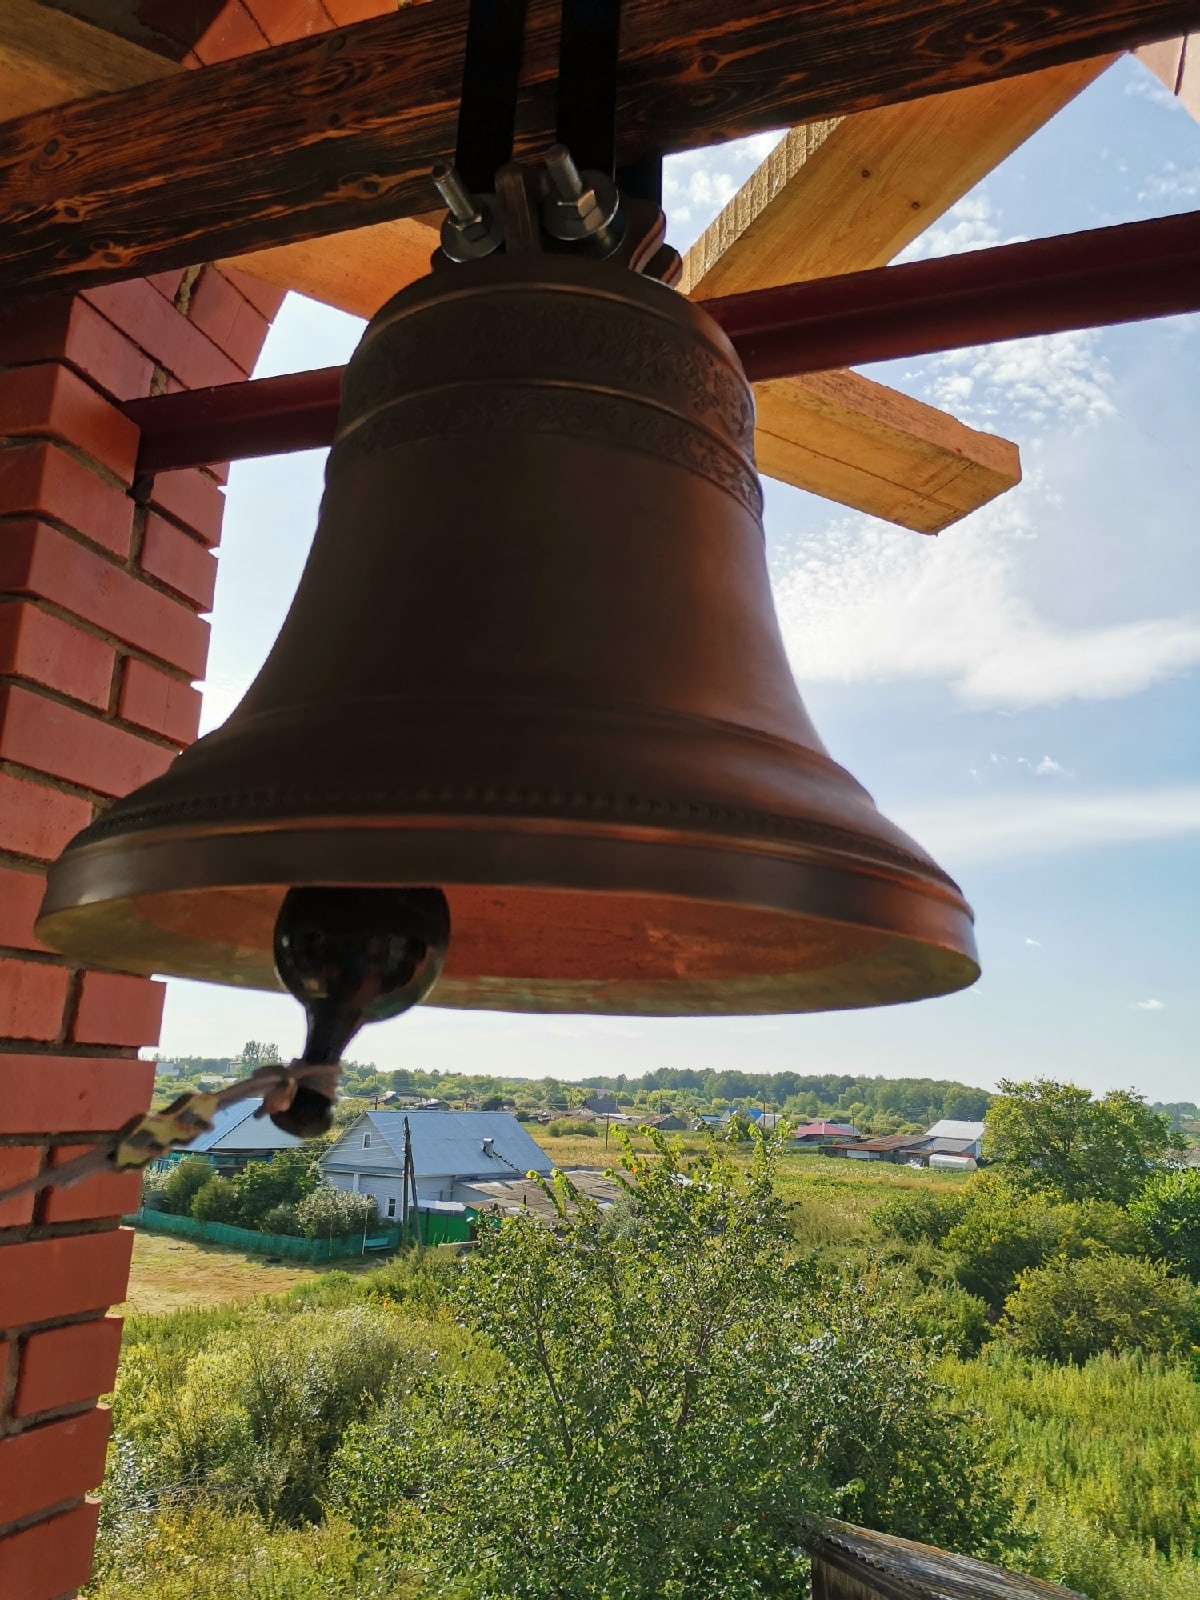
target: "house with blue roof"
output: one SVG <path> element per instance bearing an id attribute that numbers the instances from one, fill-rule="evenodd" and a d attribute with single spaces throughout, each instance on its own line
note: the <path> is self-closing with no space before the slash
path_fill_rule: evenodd
<path id="1" fill-rule="evenodd" d="M 437 1110 L 375 1111 L 362 1113 L 320 1159 L 321 1178 L 335 1188 L 372 1195 L 383 1220 L 403 1215 L 404 1123 L 408 1120 L 419 1210 L 449 1204 L 467 1206 L 485 1204 L 494 1196 L 472 1188 L 472 1181 L 522 1180 L 530 1172 L 549 1175 L 553 1163 L 511 1113 Z"/>
<path id="2" fill-rule="evenodd" d="M 303 1141 L 276 1127 L 269 1117 L 255 1117 L 262 1102 L 261 1098 L 253 1098 L 218 1108 L 210 1130 L 199 1135 L 187 1145 L 173 1150 L 153 1166 L 162 1171 L 189 1157 L 199 1156 L 208 1161 L 219 1176 L 241 1171 L 250 1161 L 269 1159 L 280 1150 L 294 1147 Z"/>

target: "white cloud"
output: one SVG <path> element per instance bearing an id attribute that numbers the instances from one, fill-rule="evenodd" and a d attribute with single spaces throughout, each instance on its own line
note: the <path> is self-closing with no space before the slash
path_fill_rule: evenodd
<path id="1" fill-rule="evenodd" d="M 663 174 L 663 203 L 668 217 L 670 242 L 678 249 L 686 249 L 715 217 L 783 136 L 783 132 L 769 132 L 714 147 L 673 156 L 665 160 Z"/>
<path id="2" fill-rule="evenodd" d="M 1046 791 L 958 797 L 951 801 L 915 805 L 907 810 L 890 804 L 889 814 L 953 871 L 967 864 L 1045 854 L 1063 854 L 1097 846 L 1158 840 L 1200 834 L 1200 781 L 1151 788 L 1114 790 L 1089 794 L 1072 791 Z"/>
<path id="3" fill-rule="evenodd" d="M 921 539 L 871 518 L 845 514 L 795 545 L 775 576 L 776 602 L 792 665 L 800 681 L 855 682 L 902 679 L 944 680 L 969 704 L 1017 709 L 1071 700 L 1111 700 L 1135 694 L 1200 663 L 1200 617 L 1169 616 L 1076 627 L 1049 616 L 1021 592 L 1025 579 L 1020 546 L 1035 537 L 1040 498 L 1035 484 L 991 504 L 935 540 Z"/>
<path id="4" fill-rule="evenodd" d="M 1159 1012 L 1166 1009 L 1163 1002 L 1154 997 L 1131 1003 L 1130 1009 L 1148 1012 Z"/>
<path id="5" fill-rule="evenodd" d="M 1172 204 L 1194 200 L 1200 193 L 1200 165 L 1189 168 L 1181 168 L 1175 161 L 1167 160 L 1159 172 L 1152 175 L 1138 192 L 1138 200 L 1145 202 Z"/>
<path id="6" fill-rule="evenodd" d="M 1056 426 L 1079 430 L 1117 415 L 1111 395 L 1112 377 L 1107 363 L 1099 353 L 1097 330 L 1079 330 L 950 351 L 937 356 L 915 374 L 927 400 L 971 425 L 998 432 L 1002 418 L 1006 427 L 1022 422 L 1037 428 Z"/>

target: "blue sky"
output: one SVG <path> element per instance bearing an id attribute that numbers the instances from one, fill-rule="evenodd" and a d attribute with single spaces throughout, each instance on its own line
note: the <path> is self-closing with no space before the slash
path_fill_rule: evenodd
<path id="1" fill-rule="evenodd" d="M 381 1065 L 574 1077 L 676 1064 L 934 1075 L 990 1086 L 1001 1076 L 1060 1075 L 1096 1089 L 1132 1085 L 1155 1099 L 1199 1097 L 1200 731 L 1200 316 L 995 346 L 869 369 L 872 376 L 1021 444 L 1025 477 L 1021 487 L 932 540 L 768 482 L 766 524 L 778 608 L 797 678 L 826 745 L 962 884 L 975 909 L 984 977 L 961 996 L 881 1011 L 792 1018 L 686 1021 L 505 1017 L 426 1009 L 364 1033 L 351 1052 Z M 920 239 L 907 256 L 940 254 L 1195 208 L 1200 198 L 1200 129 L 1141 66 L 1122 60 Z M 323 457 L 315 454 L 237 465 L 231 474 L 206 697 L 205 727 L 223 721 L 258 668 L 287 609 L 315 524 Z M 294 1001 L 171 982 L 163 1030 L 162 1053 L 231 1054 L 250 1036 L 298 1049 L 302 1028 Z M 672 160 L 666 186 L 672 241 L 685 248 L 771 147 L 769 136 Z M 259 374 L 337 363 L 348 357 L 362 324 L 293 295 L 273 328 Z"/>

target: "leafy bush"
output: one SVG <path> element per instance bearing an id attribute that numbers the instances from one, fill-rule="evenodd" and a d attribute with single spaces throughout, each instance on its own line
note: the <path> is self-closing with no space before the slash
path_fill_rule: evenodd
<path id="1" fill-rule="evenodd" d="M 213 1175 L 196 1192 L 192 1199 L 191 1214 L 197 1221 L 227 1224 L 237 1226 L 242 1225 L 242 1199 L 235 1180 Z"/>
<path id="2" fill-rule="evenodd" d="M 295 1208 L 296 1228 L 302 1236 L 310 1238 L 343 1237 L 362 1232 L 376 1225 L 379 1219 L 375 1201 L 370 1195 L 337 1190 L 326 1184 L 311 1191 Z"/>
<path id="3" fill-rule="evenodd" d="M 1151 1253 L 1196 1281 L 1200 1281 L 1200 1167 L 1160 1173 L 1153 1178 L 1129 1209 L 1147 1233 Z"/>
<path id="4" fill-rule="evenodd" d="M 968 1202 L 965 1193 L 942 1193 L 913 1191 L 899 1193 L 889 1197 L 873 1212 L 871 1222 L 876 1231 L 885 1236 L 893 1236 L 911 1244 L 924 1240 L 937 1245 L 942 1244 L 951 1230 L 961 1221 Z"/>
<path id="5" fill-rule="evenodd" d="M 1194 1286 L 1168 1275 L 1164 1264 L 1102 1252 L 1074 1260 L 1062 1259 L 1019 1275 L 1016 1289 L 1006 1302 L 1001 1330 L 1019 1352 L 1049 1361 L 1081 1363 L 1103 1352 L 1138 1351 L 1173 1356 L 1186 1349 L 1195 1326 L 1197 1302 Z"/>
<path id="6" fill-rule="evenodd" d="M 211 1164 L 202 1157 L 192 1156 L 183 1159 L 169 1170 L 162 1185 L 162 1209 L 175 1215 L 190 1215 L 194 1195 L 214 1176 Z"/>
<path id="7" fill-rule="evenodd" d="M 962 1218 L 945 1235 L 944 1248 L 954 1258 L 956 1279 L 968 1292 L 981 1298 L 997 1315 L 1015 1287 L 1020 1274 L 1061 1256 L 1074 1260 L 1098 1252 L 1135 1256 L 1145 1248 L 1145 1234 L 1140 1224 L 1113 1202 L 1091 1200 L 1057 1205 L 1044 1194 L 1025 1194 L 991 1173 L 975 1177 L 964 1189 Z"/>
<path id="8" fill-rule="evenodd" d="M 551 1137 L 584 1137 L 593 1138 L 598 1137 L 598 1125 L 590 1121 L 572 1118 L 558 1118 L 546 1125 L 546 1134 Z"/>

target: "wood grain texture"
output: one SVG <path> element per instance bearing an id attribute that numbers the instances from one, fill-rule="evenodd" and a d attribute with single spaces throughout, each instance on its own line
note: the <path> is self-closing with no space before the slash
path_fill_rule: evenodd
<path id="1" fill-rule="evenodd" d="M 849 116 L 838 121 L 793 130 L 721 212 L 684 258 L 683 288 L 696 299 L 732 294 L 884 265 L 1104 71 L 1116 57 L 1106 56 Z"/>
<path id="2" fill-rule="evenodd" d="M 1020 451 L 1010 441 L 973 430 L 942 412 L 853 372 L 827 372 L 755 384 L 757 414 L 755 449 L 759 470 L 766 475 L 920 533 L 935 534 L 1021 481 Z"/>
<path id="3" fill-rule="evenodd" d="M 453 151 L 467 0 L 433 2 L 177 78 L 16 120 L 0 127 L 0 291 L 21 294 L 67 289 L 275 246 L 425 211 L 431 203 L 429 169 Z M 725 0 L 627 0 L 618 91 L 618 156 L 622 163 L 792 123 L 868 109 L 1029 72 L 1185 32 L 1200 21 L 1200 0 L 914 0 L 761 0 L 753 7 L 731 8 Z M 516 153 L 537 155 L 554 137 L 558 0 L 531 0 Z"/>
<path id="4" fill-rule="evenodd" d="M 171 61 L 94 26 L 28 0 L 4 0 L 0 7 L 0 120 L 7 121 L 70 101 L 127 89 L 180 71 Z"/>
<path id="5" fill-rule="evenodd" d="M 30 0 L 0 0 L 0 121 L 102 93 L 109 93 L 186 70 L 157 52 Z M 424 274 L 438 242 L 437 231 L 419 218 L 405 219 L 269 250 L 230 263 L 255 276 L 364 317 L 370 317 L 398 288 Z"/>

